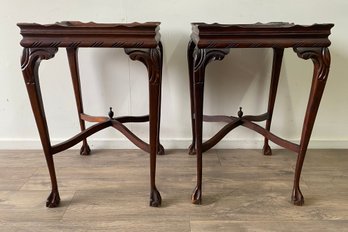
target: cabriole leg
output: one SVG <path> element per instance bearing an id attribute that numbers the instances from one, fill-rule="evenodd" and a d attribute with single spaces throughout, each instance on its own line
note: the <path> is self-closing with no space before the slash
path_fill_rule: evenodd
<path id="1" fill-rule="evenodd" d="M 78 58 L 78 48 L 68 47 L 70 48 L 66 48 L 69 64 L 74 91 L 75 99 L 77 107 L 78 115 L 81 131 L 85 131 L 85 124 L 84 120 L 81 119 L 80 115 L 84 112 L 83 110 L 83 106 L 81 90 L 80 77 L 79 73 Z M 80 154 L 83 155 L 89 155 L 91 151 L 87 142 L 87 139 L 83 139 L 83 144 L 80 150 Z"/>
<path id="2" fill-rule="evenodd" d="M 299 184 L 302 168 L 306 153 L 312 131 L 319 106 L 323 93 L 328 76 L 329 72 L 330 62 L 330 54 L 328 48 L 324 47 L 324 48 L 317 47 L 313 48 L 304 48 L 294 48 L 294 50 L 300 58 L 306 59 L 311 59 L 314 64 L 314 71 L 311 88 L 302 130 L 300 145 L 296 166 L 295 172 L 294 183 L 291 200 L 294 205 L 299 205 L 299 206 L 304 204 L 304 198 L 301 192 Z"/>
<path id="3" fill-rule="evenodd" d="M 202 137 L 203 115 L 203 103 L 204 81 L 204 66 L 202 69 L 194 73 L 194 81 L 193 85 L 194 91 L 194 103 L 195 121 L 194 119 L 195 127 L 195 147 L 197 158 L 197 184 L 193 192 L 191 200 L 193 204 L 201 204 L 202 194 Z M 196 81 L 200 79 L 202 81 Z"/>
<path id="4" fill-rule="evenodd" d="M 193 76 L 193 52 L 195 45 L 193 42 L 194 41 L 190 41 L 188 45 L 187 52 L 187 59 L 189 70 L 189 83 L 190 97 L 191 113 L 191 117 L 192 137 L 192 142 L 190 146 L 189 147 L 189 153 L 190 155 L 194 155 L 196 153 L 195 148 L 195 126 L 194 107 L 194 103 Z"/>
<path id="5" fill-rule="evenodd" d="M 159 133 L 160 107 L 161 85 L 161 70 L 162 64 L 155 62 L 151 62 L 153 67 L 150 68 L 155 71 L 151 72 L 149 71 L 150 77 L 149 87 L 150 121 L 150 176 L 151 180 L 150 186 L 151 184 L 150 201 L 150 206 L 157 207 L 161 205 L 161 197 L 159 192 L 156 187 L 155 183 L 156 169 L 156 155 L 159 151 Z M 156 49 L 151 49 L 151 53 L 158 55 L 157 59 L 162 60 L 161 56 L 162 56 L 161 50 L 158 48 Z"/>
<path id="6" fill-rule="evenodd" d="M 266 123 L 266 127 L 265 127 L 267 131 L 270 131 L 275 101 L 276 97 L 280 74 L 284 48 L 273 48 L 273 52 L 274 52 L 273 56 L 273 60 L 272 73 L 270 87 L 269 96 L 268 107 L 267 111 L 268 117 Z M 263 154 L 266 155 L 272 155 L 272 151 L 268 143 L 268 139 L 266 138 L 264 139 Z"/>
<path id="7" fill-rule="evenodd" d="M 58 188 L 55 170 L 53 158 L 53 154 L 51 152 L 51 145 L 48 130 L 40 88 L 38 72 L 41 60 L 47 60 L 54 57 L 55 53 L 59 50 L 56 48 L 24 48 L 22 57 L 21 62 L 21 66 L 23 75 L 27 89 L 31 105 L 39 133 L 48 168 L 50 176 L 51 182 L 51 193 L 47 199 L 46 206 L 52 208 L 58 206 L 60 202 L 60 198 Z"/>
<path id="8" fill-rule="evenodd" d="M 161 112 L 161 105 L 162 85 L 162 78 L 163 60 L 163 47 L 161 42 L 159 42 L 159 46 L 161 57 L 160 64 L 161 66 L 159 71 L 160 71 L 159 89 L 158 100 L 158 111 L 157 134 L 157 139 L 158 139 L 157 143 L 159 147 L 158 148 L 157 154 L 159 155 L 163 155 L 165 154 L 165 150 L 163 146 L 161 145 L 160 140 L 160 130 Z"/>
<path id="9" fill-rule="evenodd" d="M 192 197 L 192 203 L 197 204 L 201 204 L 202 198 L 202 157 L 203 149 L 202 145 L 203 113 L 204 87 L 205 75 L 205 69 L 208 63 L 214 60 L 222 60 L 229 51 L 229 49 L 200 49 L 196 47 L 193 51 L 192 76 L 193 91 L 194 107 L 194 115 L 195 143 L 194 141 L 196 151 L 197 159 L 197 184 L 193 192 Z"/>
<path id="10" fill-rule="evenodd" d="M 162 54 L 162 49 L 160 44 L 157 48 L 148 49 L 126 48 L 125 51 L 129 56 L 132 60 L 137 60 L 145 64 L 146 68 L 147 67 L 149 79 L 149 106 L 150 142 L 150 206 L 156 207 L 160 206 L 162 201 L 161 196 L 157 188 L 155 183 L 156 169 L 156 155 L 158 154 L 160 145 L 159 143 L 160 115 L 160 98 L 161 94 Z"/>

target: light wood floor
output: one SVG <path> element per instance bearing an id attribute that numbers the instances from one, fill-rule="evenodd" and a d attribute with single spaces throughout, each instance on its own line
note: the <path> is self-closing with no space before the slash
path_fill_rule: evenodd
<path id="1" fill-rule="evenodd" d="M 195 157 L 187 155 L 184 150 L 169 150 L 165 156 L 158 157 L 157 168 L 157 185 L 163 197 L 162 208 L 153 208 L 148 206 L 149 182 L 148 154 L 137 150 L 97 150 L 87 157 L 80 156 L 77 151 L 71 150 L 55 156 L 57 174 L 62 202 L 59 208 L 49 209 L 44 206 L 50 187 L 47 168 L 41 151 L 0 151 L 0 231 L 137 231 L 141 232 L 152 231 L 178 232 L 219 231 L 336 231 L 348 231 L 348 150 L 312 150 L 308 151 L 304 166 L 301 185 L 305 200 L 305 205 L 301 207 L 291 205 L 290 199 L 296 155 L 290 151 L 276 150 L 271 158 L 263 156 L 259 150 L 211 150 L 204 155 L 203 181 L 203 204 L 199 206 L 190 204 L 190 195 L 195 185 Z"/>

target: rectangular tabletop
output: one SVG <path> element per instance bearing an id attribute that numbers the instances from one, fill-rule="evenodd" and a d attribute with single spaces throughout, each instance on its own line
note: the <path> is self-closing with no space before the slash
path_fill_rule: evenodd
<path id="1" fill-rule="evenodd" d="M 160 38 L 159 28 L 160 22 L 132 23 L 118 24 L 96 23 L 92 22 L 86 23 L 75 21 L 65 21 L 60 23 L 50 24 L 22 23 L 17 24 L 20 28 L 20 32 L 23 37 L 20 43 L 23 47 L 113 47 L 132 48 L 136 47 L 143 48 L 152 48 L 158 45 Z"/>
<path id="2" fill-rule="evenodd" d="M 228 48 L 239 47 L 241 48 L 250 47 L 327 47 L 331 44 L 328 38 L 330 34 L 330 30 L 335 24 L 315 24 L 306 26 L 290 23 L 278 22 L 276 23 L 269 23 L 265 24 L 261 23 L 249 24 L 220 24 L 216 23 L 212 24 L 200 23 L 192 23 L 192 31 L 191 38 L 198 48 Z"/>

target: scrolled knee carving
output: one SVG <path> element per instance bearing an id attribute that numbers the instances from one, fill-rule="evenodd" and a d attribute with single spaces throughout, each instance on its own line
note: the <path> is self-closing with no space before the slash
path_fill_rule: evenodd
<path id="1" fill-rule="evenodd" d="M 38 68 L 40 64 L 41 60 L 47 60 L 53 58 L 54 56 L 58 50 L 59 49 L 55 47 L 49 48 L 24 48 L 21 60 L 21 68 L 24 75 L 25 81 L 27 85 L 31 84 L 35 84 L 35 77 L 37 76 Z"/>
<path id="2" fill-rule="evenodd" d="M 307 60 L 310 59 L 312 60 L 315 67 L 315 69 L 316 75 L 318 80 L 322 81 L 326 81 L 326 80 L 328 76 L 330 64 L 331 61 L 329 49 L 326 47 L 296 47 L 298 48 L 294 48 L 294 50 L 300 58 Z"/>
<path id="3" fill-rule="evenodd" d="M 125 48 L 125 53 L 133 60 L 137 60 L 143 63 L 146 67 L 148 69 L 149 79 L 150 84 L 159 84 L 160 82 L 161 77 L 162 57 L 162 52 L 160 46 L 155 47 L 157 48 Z"/>
<path id="4" fill-rule="evenodd" d="M 209 62 L 216 60 L 223 60 L 225 56 L 229 53 L 229 49 L 200 49 L 196 46 L 193 51 L 193 68 L 194 72 L 198 72 L 201 70 L 203 71 L 206 67 Z M 204 75 L 198 75 L 202 78 L 204 78 Z M 198 82 L 202 82 L 204 80 L 198 80 Z M 196 82 L 197 84 L 197 79 Z"/>

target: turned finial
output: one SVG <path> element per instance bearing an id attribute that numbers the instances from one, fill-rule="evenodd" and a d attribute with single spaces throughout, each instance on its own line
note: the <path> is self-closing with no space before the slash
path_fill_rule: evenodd
<path id="1" fill-rule="evenodd" d="M 243 115 L 242 107 L 239 107 L 238 116 L 240 119 Z"/>
<path id="2" fill-rule="evenodd" d="M 112 107 L 110 107 L 110 110 L 108 114 L 109 118 L 112 119 L 114 115 L 114 112 L 112 111 Z"/>

